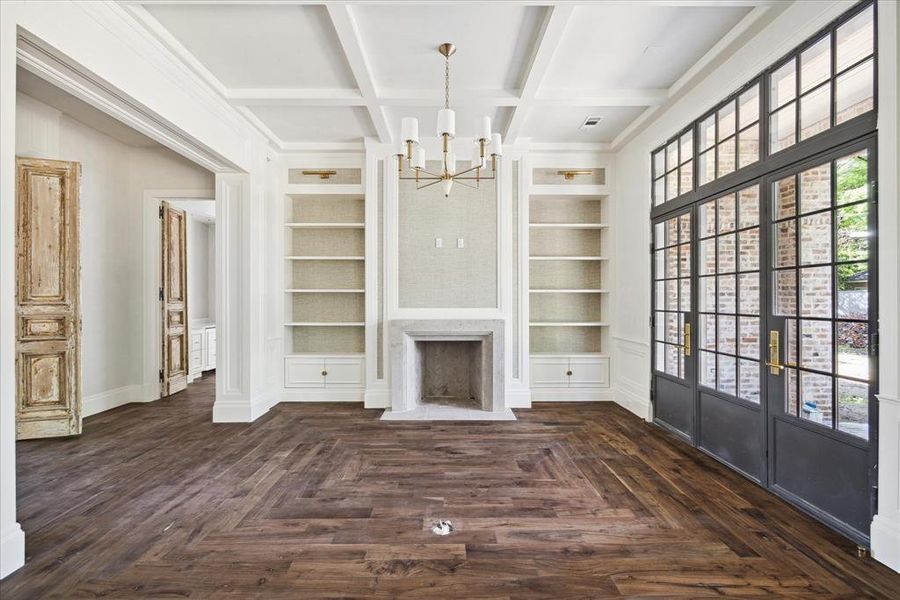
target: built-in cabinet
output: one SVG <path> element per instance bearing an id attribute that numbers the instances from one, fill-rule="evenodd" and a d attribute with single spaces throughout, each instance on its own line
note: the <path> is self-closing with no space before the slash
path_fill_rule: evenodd
<path id="1" fill-rule="evenodd" d="M 194 323 L 190 329 L 189 352 L 189 373 L 188 378 L 189 382 L 201 376 L 203 372 L 216 369 L 216 325 L 208 322 Z"/>
<path id="2" fill-rule="evenodd" d="M 384 333 L 385 322 L 396 317 L 397 269 L 396 215 L 396 170 L 392 148 L 388 154 L 357 158 L 302 155 L 282 161 L 283 237 L 283 398 L 290 400 L 362 400 L 369 393 L 383 402 L 389 392 L 389 345 Z M 610 333 L 612 260 L 610 179 L 606 163 L 601 155 L 520 155 L 508 164 L 511 186 L 501 186 L 501 206 L 512 201 L 509 223 L 517 233 L 499 253 L 498 283 L 514 270 L 515 305 L 501 307 L 511 341 L 508 352 L 516 352 L 510 377 L 521 383 L 524 395 L 536 400 L 610 400 Z"/>
<path id="3" fill-rule="evenodd" d="M 365 196 L 362 165 L 355 167 L 343 167 L 286 165 L 284 228 L 284 309 L 285 347 L 284 388 L 356 388 L 362 390 L 365 386 L 365 273 L 366 249 Z"/>
<path id="4" fill-rule="evenodd" d="M 611 269 L 609 251 L 613 246 L 609 237 L 610 219 L 609 183 L 605 166 L 544 166 L 539 164 L 532 167 L 528 198 L 529 264 L 529 328 L 530 380 L 533 398 L 539 400 L 592 399 L 590 389 L 609 388 L 609 325 Z M 576 398 L 568 390 L 586 390 Z"/>

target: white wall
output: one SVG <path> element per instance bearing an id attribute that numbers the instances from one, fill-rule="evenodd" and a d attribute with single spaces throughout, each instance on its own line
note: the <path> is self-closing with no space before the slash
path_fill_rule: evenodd
<path id="1" fill-rule="evenodd" d="M 111 407 L 110 393 L 119 390 L 118 400 L 126 400 L 132 387 L 142 383 L 142 259 L 141 250 L 143 193 L 145 189 L 211 189 L 214 185 L 212 173 L 165 149 L 131 147 L 97 131 L 20 92 L 17 96 L 16 125 L 16 154 L 24 156 L 77 161 L 81 163 L 82 310 L 83 326 L 82 356 L 84 416 Z"/>
<path id="2" fill-rule="evenodd" d="M 191 321 L 200 320 L 214 321 L 215 260 L 214 245 L 215 227 L 204 220 L 196 218 L 189 211 L 188 215 L 187 240 L 188 316 Z M 209 253 L 212 247 L 213 253 Z"/>
<path id="3" fill-rule="evenodd" d="M 616 303 L 614 326 L 614 383 L 623 405 L 646 419 L 650 414 L 649 393 L 650 354 L 648 317 L 650 313 L 649 213 L 650 209 L 650 152 L 674 134 L 856 3 L 848 0 L 795 2 L 753 38 L 654 120 L 616 154 L 616 205 L 619 216 L 615 255 L 618 261 L 616 288 L 629 300 Z M 897 315 L 900 311 L 897 266 L 900 262 L 897 239 L 898 224 L 897 145 L 897 40 L 897 6 L 892 0 L 879 0 L 879 71 L 880 75 L 879 118 L 879 211 L 881 226 L 879 239 L 880 281 L 880 312 L 882 319 L 880 358 L 881 416 L 879 426 L 880 493 L 879 511 L 872 528 L 873 556 L 900 571 L 900 494 L 897 483 L 900 478 L 900 406 L 897 376 L 900 364 L 897 341 L 900 337 Z"/>

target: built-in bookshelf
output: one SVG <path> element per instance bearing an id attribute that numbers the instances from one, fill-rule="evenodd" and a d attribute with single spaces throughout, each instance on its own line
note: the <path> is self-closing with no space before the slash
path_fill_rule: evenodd
<path id="1" fill-rule="evenodd" d="M 301 169 L 289 169 L 285 199 L 284 233 L 285 237 L 285 356 L 363 355 L 365 351 L 365 198 L 360 169 L 337 169 L 326 181 L 315 175 L 303 175 Z"/>
<path id="2" fill-rule="evenodd" d="M 609 291 L 606 286 L 609 276 L 608 201 L 604 169 L 581 169 L 580 178 L 566 179 L 559 169 L 534 169 L 529 204 L 529 304 L 530 354 L 540 356 L 605 356 L 609 334 Z"/>

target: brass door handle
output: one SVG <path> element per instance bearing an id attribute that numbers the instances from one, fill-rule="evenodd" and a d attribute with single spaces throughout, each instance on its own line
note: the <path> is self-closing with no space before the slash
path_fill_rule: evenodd
<path id="1" fill-rule="evenodd" d="M 769 334 L 769 357 L 767 362 L 765 364 L 769 367 L 771 375 L 779 375 L 785 368 L 785 366 L 779 362 L 780 358 L 780 335 L 778 330 L 771 330 Z"/>
<path id="2" fill-rule="evenodd" d="M 684 356 L 691 356 L 692 351 L 691 342 L 691 323 L 685 322 L 683 330 L 683 340 Z"/>

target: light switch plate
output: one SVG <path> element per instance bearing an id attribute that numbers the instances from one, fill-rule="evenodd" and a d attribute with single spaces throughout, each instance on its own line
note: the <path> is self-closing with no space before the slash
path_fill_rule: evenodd
<path id="1" fill-rule="evenodd" d="M 458 238 L 457 241 L 457 248 L 461 249 L 465 247 L 464 238 Z"/>
<path id="2" fill-rule="evenodd" d="M 443 244 L 443 242 L 442 238 L 435 238 L 435 248 L 442 248 Z"/>

